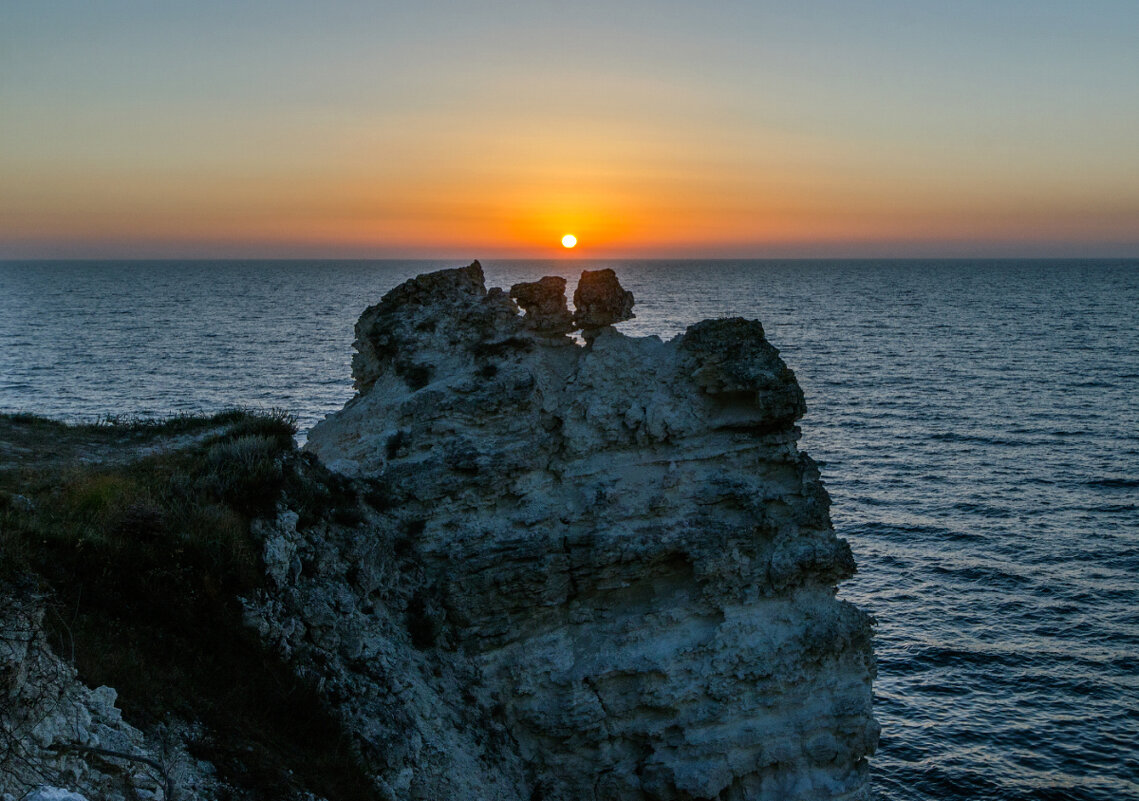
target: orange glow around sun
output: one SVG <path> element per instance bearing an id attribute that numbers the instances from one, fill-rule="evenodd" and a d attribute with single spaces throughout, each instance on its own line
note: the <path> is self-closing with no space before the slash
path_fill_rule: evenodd
<path id="1" fill-rule="evenodd" d="M 577 238 L 571 234 L 567 234 L 562 237 L 561 244 L 566 248 L 571 248 L 575 247 L 577 243 Z"/>

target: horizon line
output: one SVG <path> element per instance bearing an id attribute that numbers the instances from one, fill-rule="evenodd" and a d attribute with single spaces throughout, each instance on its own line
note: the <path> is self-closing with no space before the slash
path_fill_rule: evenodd
<path id="1" fill-rule="evenodd" d="M 898 262 L 913 261 L 1126 261 L 1139 260 L 1139 249 L 1132 255 L 1013 255 L 987 254 L 961 255 L 878 255 L 710 256 L 678 255 L 674 256 L 605 255 L 577 256 L 562 254 L 555 256 L 485 256 L 467 257 L 445 256 L 336 256 L 332 255 L 284 256 L 205 255 L 195 256 L 0 256 L 0 263 L 29 262 L 305 262 L 319 261 L 340 262 L 420 262 L 463 261 L 467 264 L 474 262 L 522 262 L 545 261 L 552 262 L 601 261 L 781 261 L 894 261 Z"/>

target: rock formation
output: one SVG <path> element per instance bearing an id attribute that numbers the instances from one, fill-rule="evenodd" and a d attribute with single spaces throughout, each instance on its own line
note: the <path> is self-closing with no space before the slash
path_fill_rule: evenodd
<path id="1" fill-rule="evenodd" d="M 214 797 L 215 783 L 211 780 L 209 766 L 202 766 L 186 753 L 182 739 L 171 732 L 152 732 L 149 737 L 125 721 L 116 705 L 117 693 L 112 687 L 89 688 L 76 679 L 76 670 L 51 650 L 43 625 L 44 599 L 27 587 L 0 584 L 0 737 L 0 799 L 7 801 L 126 801 L 130 799 L 172 799 L 169 789 L 176 783 L 183 799 Z M 74 793 L 64 787 L 81 787 L 85 794 Z"/>
<path id="2" fill-rule="evenodd" d="M 592 332 L 615 323 L 632 319 L 633 295 L 621 287 L 612 268 L 596 271 L 583 271 L 577 288 L 574 294 L 575 311 L 573 316 L 574 324 L 587 332 L 586 339 L 593 339 Z"/>
<path id="3" fill-rule="evenodd" d="M 511 288 L 510 295 L 525 312 L 524 326 L 538 333 L 553 336 L 570 333 L 575 329 L 572 313 L 567 309 L 565 294 L 566 280 L 559 276 L 547 276 L 536 282 L 518 283 Z"/>
<path id="4" fill-rule="evenodd" d="M 835 597 L 835 585 L 855 572 L 850 549 L 833 531 L 817 467 L 796 445 L 805 402 L 797 382 L 755 320 L 705 320 L 670 341 L 623 336 L 612 325 L 631 318 L 633 299 L 609 269 L 583 274 L 569 312 L 561 277 L 487 291 L 479 263 L 408 280 L 362 314 L 356 328 L 355 399 L 310 432 L 307 455 L 273 444 L 278 421 L 219 417 L 192 436 L 174 432 L 162 439 L 176 492 L 201 491 L 214 520 L 230 520 L 251 501 L 240 474 L 258 464 L 262 481 L 253 525 L 230 531 L 230 558 L 253 574 L 221 598 L 223 567 L 164 572 L 169 551 L 157 541 L 188 548 L 175 526 L 140 525 L 138 514 L 105 530 L 138 569 L 156 569 L 176 626 L 198 595 L 197 625 L 218 645 L 186 657 L 241 666 L 243 693 L 275 686 L 268 721 L 228 733 L 216 706 L 233 697 L 228 675 L 187 685 L 201 689 L 148 722 L 123 720 L 112 688 L 87 686 L 47 642 L 43 575 L 0 588 L 0 801 L 243 799 L 247 801 L 663 801 L 868 798 L 866 758 L 877 745 L 870 684 L 874 671 L 868 616 Z M 35 505 L 16 484 L 3 519 L 38 533 Z M 101 618 L 126 627 L 139 607 L 111 592 Z M 105 460 L 143 459 L 138 443 L 123 442 Z M 280 723 L 305 720 L 303 740 L 281 740 Z M 168 597 L 169 576 L 201 577 Z M 243 501 L 222 518 L 222 486 Z M 112 563 L 85 581 L 119 583 Z M 51 530 L 60 543 L 81 541 L 77 533 Z M 36 504 L 62 497 L 45 491 Z"/>
<path id="5" fill-rule="evenodd" d="M 669 342 L 621 335 L 611 325 L 631 317 L 632 299 L 610 270 L 584 274 L 568 315 L 562 278 L 487 290 L 478 263 L 409 280 L 364 312 L 356 326 L 355 399 L 313 429 L 306 446 L 325 463 L 365 485 L 372 510 L 357 526 L 325 524 L 298 533 L 296 515 L 286 509 L 263 531 L 271 589 L 248 601 L 247 620 L 303 671 L 319 679 L 388 797 L 637 801 L 652 799 L 849 799 L 866 797 L 866 760 L 878 738 L 870 706 L 874 667 L 868 616 L 835 597 L 835 585 L 855 572 L 849 546 L 833 532 L 817 466 L 796 448 L 802 391 L 756 321 L 733 319 L 700 322 Z M 565 334 L 582 327 L 585 347 Z"/>

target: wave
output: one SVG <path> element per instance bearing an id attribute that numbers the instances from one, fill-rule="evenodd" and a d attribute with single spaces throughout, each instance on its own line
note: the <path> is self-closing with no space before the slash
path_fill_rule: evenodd
<path id="1" fill-rule="evenodd" d="M 1101 489 L 1130 489 L 1139 488 L 1139 479 L 1121 478 L 1100 478 L 1083 482 L 1085 486 Z"/>

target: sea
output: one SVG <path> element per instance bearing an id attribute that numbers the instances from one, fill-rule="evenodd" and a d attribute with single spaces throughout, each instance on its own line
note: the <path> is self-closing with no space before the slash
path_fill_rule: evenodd
<path id="1" fill-rule="evenodd" d="M 620 326 L 626 333 L 670 338 L 704 317 L 757 317 L 804 387 L 809 410 L 802 422 L 802 445 L 822 466 L 836 529 L 852 545 L 859 571 L 838 593 L 875 616 L 878 667 L 874 709 L 883 729 L 880 749 L 870 762 L 877 798 L 904 801 L 959 799 L 1139 799 L 1139 260 L 961 261 L 485 261 L 489 287 L 556 274 L 568 277 L 571 291 L 581 270 L 612 267 L 636 299 L 636 319 Z M 289 410 L 305 430 L 352 397 L 350 366 L 353 323 L 364 308 L 413 274 L 461 263 L 417 261 L 0 262 L 0 409 L 80 421 L 215 411 L 236 406 Z"/>

